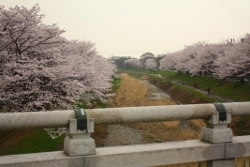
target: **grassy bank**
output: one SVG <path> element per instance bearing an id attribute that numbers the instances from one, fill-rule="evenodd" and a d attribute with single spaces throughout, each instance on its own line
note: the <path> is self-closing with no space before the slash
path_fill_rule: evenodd
<path id="1" fill-rule="evenodd" d="M 169 93 L 173 99 L 183 104 L 190 104 L 207 103 L 211 103 L 217 101 L 216 99 L 208 95 L 204 94 L 201 93 L 194 90 L 180 85 L 172 82 L 169 80 L 164 79 L 166 78 L 160 78 L 156 76 L 152 76 L 151 74 L 148 79 L 150 83 L 151 83 L 157 86 L 163 90 Z"/>
<path id="2" fill-rule="evenodd" d="M 17 131 L 8 138 L 7 138 L 3 141 L 1 141 L 3 145 L 8 145 L 8 148 L 3 148 L 6 146 L 1 147 L 0 151 L 0 155 L 22 154 L 29 153 L 47 152 L 59 150 L 62 150 L 63 146 L 63 142 L 65 135 L 63 135 L 55 139 L 52 139 L 45 130 L 41 129 L 35 129 L 31 130 L 25 130 Z M 19 135 L 24 135 L 22 136 Z"/>
<path id="3" fill-rule="evenodd" d="M 33 153 L 42 152 L 46 152 L 63 150 L 63 144 L 65 136 L 66 135 L 59 136 L 58 138 L 52 139 L 45 130 L 41 129 L 29 129 L 25 130 L 16 131 L 8 132 L 1 132 L 0 130 L 0 156 L 4 155 L 19 154 Z M 97 146 L 102 146 L 102 138 L 106 136 L 107 134 L 106 127 L 104 126 L 95 126 L 95 133 L 92 134 L 92 136 L 95 140 Z M 113 84 L 112 92 L 114 92 L 119 89 L 120 84 L 121 80 L 120 78 L 113 78 L 112 84 Z M 93 106 L 92 104 L 91 108 L 104 108 L 108 107 L 108 104 L 105 104 L 99 101 L 92 101 Z M 88 108 L 88 106 L 83 103 L 78 103 L 78 107 Z"/>
<path id="4" fill-rule="evenodd" d="M 171 79 L 176 81 L 180 83 L 183 82 L 188 85 L 193 86 L 195 82 L 199 85 L 199 89 L 205 90 L 209 87 L 212 89 L 215 94 L 228 98 L 234 101 L 250 101 L 250 84 L 248 83 L 244 83 L 233 81 L 226 80 L 224 79 L 222 80 L 209 77 L 199 76 L 193 76 L 182 73 L 175 72 L 169 71 L 164 71 L 160 74 L 166 77 L 170 77 Z"/>
<path id="5" fill-rule="evenodd" d="M 121 80 L 120 78 L 113 78 L 112 85 L 113 83 L 112 92 L 114 93 L 118 90 L 120 86 Z"/>
<path id="6" fill-rule="evenodd" d="M 194 86 L 194 83 L 198 83 L 199 89 L 206 91 L 209 86 L 213 91 L 213 93 L 226 98 L 230 99 L 234 101 L 250 101 L 250 84 L 248 83 L 244 83 L 233 81 L 216 79 L 214 78 L 202 76 L 192 76 L 189 74 L 180 73 L 173 71 L 161 71 L 135 70 L 127 70 L 123 69 L 119 71 L 122 72 L 127 72 L 133 76 L 137 76 L 135 77 L 141 76 L 146 74 L 151 76 L 153 75 L 157 75 L 159 74 L 167 80 L 171 80 L 181 84 L 182 83 L 189 86 Z"/>

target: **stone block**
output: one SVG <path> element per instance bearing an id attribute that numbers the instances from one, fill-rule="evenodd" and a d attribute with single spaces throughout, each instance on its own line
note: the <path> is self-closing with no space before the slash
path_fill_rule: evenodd
<path id="1" fill-rule="evenodd" d="M 232 142 L 232 130 L 229 128 L 212 128 L 204 127 L 203 129 L 202 127 L 201 134 L 201 140 L 206 142 L 213 143 L 227 143 Z"/>
<path id="2" fill-rule="evenodd" d="M 78 137 L 72 138 L 71 139 L 68 135 L 65 139 L 64 142 L 64 151 L 70 156 L 90 155 L 91 155 L 96 153 L 96 149 L 95 142 L 90 136 L 90 134 L 79 134 Z"/>

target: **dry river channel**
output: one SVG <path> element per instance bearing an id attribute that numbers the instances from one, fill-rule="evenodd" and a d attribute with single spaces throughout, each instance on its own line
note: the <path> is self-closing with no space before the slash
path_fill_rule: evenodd
<path id="1" fill-rule="evenodd" d="M 137 144 L 152 143 L 170 141 L 178 141 L 190 139 L 195 139 L 199 138 L 200 129 L 204 126 L 203 121 L 199 120 L 193 121 L 181 121 L 183 122 L 175 121 L 168 122 L 150 123 L 137 123 L 126 125 L 108 125 L 107 130 L 108 134 L 102 142 L 104 147 L 105 146 L 130 145 Z M 116 93 L 115 97 L 111 101 L 110 107 L 129 107 L 148 106 L 171 105 L 177 105 L 177 103 L 171 99 L 171 97 L 165 92 L 153 85 L 149 83 L 146 77 L 142 77 L 141 79 L 136 79 L 131 77 L 124 73 L 120 75 L 121 79 L 121 84 L 119 89 Z"/>

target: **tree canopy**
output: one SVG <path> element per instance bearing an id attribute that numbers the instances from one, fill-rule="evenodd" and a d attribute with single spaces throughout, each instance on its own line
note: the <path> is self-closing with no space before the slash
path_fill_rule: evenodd
<path id="1" fill-rule="evenodd" d="M 89 41 L 71 41 L 59 36 L 66 31 L 59 29 L 56 24 L 49 25 L 43 24 L 42 19 L 46 16 L 39 14 L 40 10 L 38 4 L 30 9 L 23 7 L 16 7 L 7 9 L 1 8 L 0 13 L 0 85 L 0 111 L 9 111 L 13 112 L 34 111 L 72 108 L 80 98 L 86 105 L 91 105 L 91 100 L 96 99 L 106 103 L 111 93 L 111 77 L 115 69 L 115 65 L 103 57 L 99 55 L 95 48 L 94 44 Z"/>
<path id="2" fill-rule="evenodd" d="M 185 49 L 172 53 L 168 54 L 160 60 L 160 69 L 171 70 L 176 70 L 191 73 L 194 75 L 201 74 L 213 76 L 221 79 L 226 78 L 236 78 L 242 81 L 246 79 L 250 80 L 250 49 L 249 51 L 250 45 L 250 35 L 246 34 L 244 38 L 237 42 L 234 40 L 229 40 L 225 43 L 214 44 L 210 44 L 203 42 L 199 42 L 185 48 Z"/>

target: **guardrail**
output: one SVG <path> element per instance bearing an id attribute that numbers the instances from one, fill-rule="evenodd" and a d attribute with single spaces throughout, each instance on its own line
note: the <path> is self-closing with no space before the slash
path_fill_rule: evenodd
<path id="1" fill-rule="evenodd" d="M 27 128 L 68 127 L 68 135 L 65 139 L 64 144 L 64 152 L 41 153 L 35 154 L 18 155 L 4 156 L 0 157 L 0 167 L 13 166 L 30 166 L 34 165 L 39 166 L 51 166 L 60 164 L 60 166 L 92 166 L 96 167 L 101 166 L 155 166 L 167 164 L 174 164 L 192 162 L 203 162 L 199 164 L 216 167 L 228 166 L 229 167 L 234 166 L 234 160 L 238 157 L 250 157 L 250 136 L 243 136 L 233 137 L 231 129 L 226 126 L 231 122 L 231 116 L 250 115 L 250 102 L 235 102 L 231 103 L 204 104 L 186 105 L 157 106 L 147 107 L 137 107 L 117 108 L 74 110 L 21 113 L 0 113 L 0 130 L 10 130 Z M 94 124 L 117 124 L 130 123 L 153 122 L 180 120 L 191 120 L 193 119 L 204 119 L 207 126 L 202 129 L 201 134 L 201 140 L 196 140 L 142 145 L 122 146 L 112 147 L 96 148 L 94 141 L 89 135 L 94 132 Z M 249 164 L 249 160 L 245 164 Z"/>

